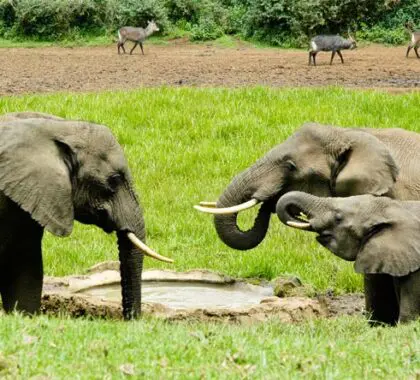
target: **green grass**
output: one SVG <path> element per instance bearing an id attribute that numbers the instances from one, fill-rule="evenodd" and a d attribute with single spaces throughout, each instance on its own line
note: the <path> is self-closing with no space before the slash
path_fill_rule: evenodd
<path id="1" fill-rule="evenodd" d="M 7 374 L 11 378 L 27 379 L 33 376 L 48 376 L 55 379 L 117 379 L 132 374 L 134 378 L 157 379 L 240 379 L 248 378 L 273 379 L 414 379 L 420 375 L 420 365 L 419 322 L 396 328 L 369 328 L 363 318 L 343 318 L 339 320 L 320 320 L 297 325 L 283 324 L 273 320 L 264 324 L 246 326 L 188 323 L 167 323 L 155 320 L 145 320 L 129 323 L 110 321 L 97 321 L 38 318 L 31 319 L 2 316 L 0 332 L 0 377 Z"/>
<path id="2" fill-rule="evenodd" d="M 0 38 L 0 48 L 34 48 L 51 47 L 55 46 L 64 47 L 97 46 L 107 46 L 117 42 L 117 33 L 113 35 L 89 36 L 77 36 L 73 38 L 56 41 L 45 41 L 34 39 L 8 39 Z M 210 45 L 225 48 L 234 48 L 248 46 L 246 47 L 280 49 L 271 45 L 262 43 L 257 41 L 247 41 L 235 36 L 224 35 L 217 39 L 210 41 L 201 41 L 187 42 L 194 45 Z M 166 35 L 164 36 L 154 35 L 147 39 L 147 44 L 164 46 L 169 45 L 175 40 L 182 38 L 186 39 L 190 38 L 188 33 L 186 34 Z"/>
<path id="3" fill-rule="evenodd" d="M 197 212 L 191 207 L 201 200 L 215 200 L 234 175 L 248 166 L 272 147 L 285 139 L 306 120 L 345 126 L 398 127 L 420 131 L 417 109 L 420 102 L 420 92 L 396 95 L 370 91 L 353 91 L 336 88 L 318 89 L 188 89 L 156 88 L 132 91 L 85 94 L 60 94 L 0 98 L 0 113 L 22 110 L 33 110 L 56 114 L 67 118 L 84 119 L 108 125 L 124 147 L 145 212 L 149 246 L 177 260 L 173 266 L 146 260 L 146 267 L 173 268 L 179 270 L 207 268 L 235 276 L 271 278 L 286 274 L 296 275 L 306 284 L 317 290 L 333 289 L 337 292 L 361 291 L 361 278 L 353 272 L 352 264 L 337 258 L 316 243 L 313 235 L 286 228 L 273 216 L 268 235 L 261 245 L 248 252 L 233 251 L 218 240 L 211 217 Z M 201 378 L 328 379 L 417 379 L 420 375 L 420 322 L 396 328 L 369 328 L 363 317 L 303 323 L 299 325 L 287 325 L 274 321 L 252 326 L 242 326 L 166 323 L 147 318 L 130 323 L 107 321 L 70 320 L 63 318 L 0 316 L 0 371 L 0 375 L 25 379 L 36 375 L 54 378 L 121 378 L 134 371 L 134 378 Z M 57 238 L 47 233 L 43 242 L 45 270 L 48 275 L 78 274 L 97 262 L 117 258 L 116 239 L 94 227 L 77 224 L 70 238 Z M 253 211 L 241 219 L 242 226 L 249 225 Z"/>
<path id="4" fill-rule="evenodd" d="M 377 92 L 343 90 L 334 88 L 313 90 L 301 89 L 279 90 L 260 88 L 232 90 L 216 89 L 181 89 L 159 88 L 124 92 L 109 92 L 97 94 L 64 94 L 0 98 L 0 113 L 20 110 L 36 110 L 55 114 L 68 118 L 83 119 L 105 124 L 111 128 L 124 148 L 144 207 L 149 244 L 158 251 L 175 259 L 176 263 L 172 265 L 146 260 L 146 267 L 173 268 L 179 270 L 206 268 L 241 277 L 261 277 L 269 279 L 279 275 L 292 274 L 319 290 L 330 288 L 343 292 L 362 290 L 360 276 L 355 274 L 351 263 L 344 262 L 316 243 L 313 235 L 286 228 L 273 216 L 266 240 L 253 251 L 241 252 L 230 249 L 219 240 L 214 229 L 212 217 L 195 211 L 192 206 L 202 200 L 216 200 L 233 176 L 250 165 L 272 147 L 285 139 L 306 120 L 345 126 L 400 127 L 411 129 L 418 127 L 418 115 L 414 112 L 420 101 L 420 93 L 393 95 Z M 71 237 L 62 239 L 47 234 L 43 242 L 46 274 L 61 275 L 82 272 L 96 262 L 118 258 L 114 235 L 107 235 L 97 228 L 77 224 Z M 245 226 L 249 224 L 253 211 L 241 220 Z"/>
<path id="5" fill-rule="evenodd" d="M 103 36 L 78 36 L 72 39 L 65 39 L 58 41 L 45 41 L 33 39 L 8 39 L 0 38 L 0 48 L 36 48 L 56 46 L 66 47 L 87 46 L 103 46 L 108 45 L 113 42 L 117 40 L 117 36 L 101 35 Z"/>

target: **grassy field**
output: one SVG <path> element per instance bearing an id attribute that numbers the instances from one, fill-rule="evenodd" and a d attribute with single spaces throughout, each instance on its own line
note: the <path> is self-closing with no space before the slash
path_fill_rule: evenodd
<path id="1" fill-rule="evenodd" d="M 116 379 L 131 375 L 135 378 L 156 379 L 243 379 L 248 378 L 271 379 L 415 379 L 420 373 L 419 323 L 395 328 L 369 328 L 362 318 L 343 318 L 339 320 L 309 322 L 299 325 L 284 325 L 273 320 L 267 323 L 249 326 L 210 325 L 177 323 L 173 324 L 150 320 L 127 323 L 123 322 L 49 319 L 42 317 L 31 319 L 2 316 L 0 332 L 0 377 L 7 374 L 12 378 L 28 379 L 32 376 L 40 376 L 44 379 Z"/>
<path id="2" fill-rule="evenodd" d="M 343 126 L 400 127 L 412 130 L 420 130 L 417 108 L 420 103 L 420 92 L 400 95 L 366 91 L 353 91 L 336 88 L 279 90 L 264 88 L 230 90 L 218 89 L 182 89 L 161 88 L 132 91 L 85 94 L 60 94 L 0 98 L 0 113 L 22 110 L 34 110 L 56 114 L 63 117 L 88 120 L 108 125 L 124 147 L 144 209 L 149 244 L 159 252 L 177 260 L 173 266 L 146 260 L 146 267 L 178 269 L 207 268 L 238 277 L 270 278 L 287 274 L 295 275 L 316 290 L 332 289 L 339 293 L 361 291 L 361 277 L 353 272 L 352 264 L 340 260 L 318 245 L 312 235 L 283 227 L 276 218 L 272 218 L 268 235 L 262 244 L 252 251 L 242 252 L 231 250 L 218 240 L 211 217 L 197 212 L 191 207 L 201 200 L 215 200 L 234 175 L 248 166 L 272 147 L 285 139 L 304 122 L 313 121 Z M 304 324 L 299 326 L 286 326 L 273 322 L 264 325 L 248 327 L 209 326 L 192 324 L 167 324 L 150 320 L 128 323 L 38 318 L 30 319 L 10 316 L 0 319 L 0 367 L 25 379 L 38 373 L 56 378 L 117 378 L 134 371 L 135 376 L 167 375 L 172 378 L 243 378 L 249 376 L 263 378 L 298 378 L 302 376 L 313 378 L 404 378 L 420 376 L 419 323 L 393 329 L 369 329 L 363 319 L 343 319 Z M 77 224 L 71 237 L 63 239 L 47 234 L 43 242 L 46 275 L 60 275 L 83 272 L 97 262 L 117 259 L 116 238 L 95 228 Z M 249 225 L 255 211 L 250 211 L 241 221 L 243 227 Z"/>
<path id="3" fill-rule="evenodd" d="M 233 251 L 218 240 L 211 216 L 196 212 L 192 206 L 201 200 L 215 200 L 234 175 L 251 164 L 273 146 L 281 142 L 306 120 L 345 126 L 401 127 L 411 129 L 418 127 L 418 114 L 406 111 L 416 109 L 420 101 L 420 93 L 392 96 L 382 93 L 349 91 L 338 89 L 312 90 L 273 90 L 262 88 L 235 90 L 211 89 L 175 89 L 163 88 L 125 92 L 113 92 L 97 94 L 63 94 L 39 96 L 7 97 L 0 98 L 0 113 L 21 110 L 36 110 L 56 114 L 67 118 L 84 119 L 109 125 L 124 148 L 144 207 L 149 244 L 163 254 L 173 257 L 177 262 L 173 266 L 146 260 L 146 266 L 177 269 L 206 268 L 241 277 L 261 277 L 269 279 L 282 274 L 293 274 L 322 291 L 328 288 L 346 292 L 361 289 L 360 277 L 353 273 L 352 265 L 336 258 L 315 242 L 314 236 L 283 227 L 273 216 L 267 238 L 256 249 L 246 252 Z M 64 239 L 47 234 L 44 244 L 45 270 L 48 275 L 61 275 L 81 272 L 99 261 L 118 258 L 114 235 L 105 234 L 95 227 L 77 225 L 71 237 Z M 241 221 L 245 228 L 256 211 L 252 210 Z"/>

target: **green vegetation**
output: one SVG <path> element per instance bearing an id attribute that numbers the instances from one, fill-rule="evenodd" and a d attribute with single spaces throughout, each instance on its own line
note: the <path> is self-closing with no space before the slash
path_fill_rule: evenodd
<path id="1" fill-rule="evenodd" d="M 146 260 L 146 267 L 172 267 L 179 270 L 194 268 L 206 268 L 241 277 L 258 277 L 270 279 L 281 274 L 294 274 L 318 290 L 334 289 L 338 292 L 361 291 L 361 278 L 353 272 L 353 265 L 337 258 L 314 241 L 314 236 L 284 227 L 274 216 L 267 237 L 256 249 L 246 252 L 234 251 L 219 241 L 213 226 L 212 217 L 195 211 L 192 206 L 202 200 L 215 200 L 234 175 L 243 170 L 275 145 L 283 141 L 298 127 L 308 120 L 345 126 L 402 127 L 408 129 L 418 128 L 417 113 L 405 111 L 416 108 L 420 101 L 420 93 L 393 96 L 378 92 L 352 91 L 335 88 L 310 90 L 306 89 L 279 90 L 264 88 L 230 90 L 218 89 L 181 89 L 159 88 L 124 92 L 108 92 L 96 94 L 60 94 L 0 98 L 0 113 L 21 110 L 35 110 L 59 115 L 68 118 L 89 120 L 108 125 L 124 147 L 144 209 L 149 244 L 159 252 L 174 258 L 177 262 L 173 266 Z M 105 234 L 97 228 L 77 224 L 71 237 L 64 239 L 47 234 L 43 242 L 46 274 L 59 275 L 82 272 L 97 262 L 117 258 L 115 236 Z M 249 227 L 256 210 L 249 210 L 241 220 L 244 228 Z"/>
<path id="2" fill-rule="evenodd" d="M 307 47 L 308 38 L 321 33 L 346 33 L 348 29 L 358 32 L 357 38 L 370 41 L 394 44 L 400 44 L 408 40 L 408 35 L 403 25 L 408 21 L 413 22 L 413 26 L 420 21 L 420 0 L 367 0 L 362 2 L 358 0 L 229 0 L 27 0 L 0 0 L 0 37 L 14 40 L 65 41 L 80 44 L 94 37 L 105 36 L 115 39 L 115 30 L 124 25 L 145 26 L 148 20 L 153 19 L 158 23 L 164 38 L 188 37 L 191 41 L 213 40 L 226 35 L 231 35 L 257 42 L 286 47 Z"/>
<path id="3" fill-rule="evenodd" d="M 173 267 L 146 259 L 146 267 L 168 267 L 177 269 L 206 268 L 237 276 L 270 278 L 286 274 L 296 275 L 316 290 L 331 288 L 338 292 L 361 290 L 361 277 L 353 273 L 352 265 L 336 258 L 316 243 L 312 235 L 285 228 L 273 217 L 268 236 L 260 246 L 249 252 L 232 251 L 218 240 L 210 216 L 196 212 L 191 206 L 201 200 L 214 200 L 234 175 L 252 163 L 274 145 L 281 142 L 306 120 L 345 126 L 400 127 L 418 131 L 418 116 L 414 111 L 420 102 L 420 93 L 393 95 L 379 92 L 342 90 L 337 88 L 280 90 L 263 88 L 229 90 L 219 89 L 185 89 L 157 88 L 123 92 L 41 95 L 0 98 L 0 113 L 22 110 L 34 110 L 106 124 L 111 128 L 124 148 L 144 206 L 149 245 L 177 260 Z M 246 378 L 283 379 L 305 378 L 352 379 L 402 379 L 418 377 L 420 365 L 419 322 L 395 328 L 369 328 L 363 317 L 313 321 L 297 325 L 285 325 L 275 320 L 252 326 L 239 326 L 192 323 L 167 323 L 147 318 L 129 323 L 80 319 L 9 316 L 0 315 L 0 377 L 25 379 L 32 377 L 93 379 L 98 378 L 171 378 L 242 379 Z M 54 275 L 82 272 L 91 265 L 100 261 L 117 258 L 115 236 L 105 234 L 97 228 L 77 224 L 71 238 L 57 238 L 47 233 L 43 243 L 46 274 Z M 249 226 L 251 214 L 240 222 Z"/>
<path id="4" fill-rule="evenodd" d="M 309 322 L 298 325 L 285 325 L 273 320 L 267 323 L 244 327 L 219 324 L 177 323 L 165 323 L 154 320 L 145 320 L 127 323 L 121 322 L 38 318 L 33 319 L 3 315 L 0 330 L 0 377 L 8 374 L 10 379 L 26 379 L 36 376 L 58 379 L 115 379 L 127 377 L 153 379 L 245 379 L 249 378 L 266 379 L 415 379 L 419 376 L 420 360 L 419 332 L 420 322 L 396 328 L 369 328 L 364 318 L 347 318 Z"/>

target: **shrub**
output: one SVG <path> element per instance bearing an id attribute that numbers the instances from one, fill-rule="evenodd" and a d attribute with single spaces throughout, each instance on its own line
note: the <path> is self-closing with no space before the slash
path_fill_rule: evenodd
<path id="1" fill-rule="evenodd" d="M 280 44 L 284 41 L 290 41 L 290 36 L 296 41 L 307 41 L 309 37 L 322 33 L 342 33 L 349 29 L 355 29 L 358 22 L 373 19 L 387 7 L 387 3 L 383 0 L 366 0 L 362 2 L 358 0 L 307 0 L 303 1 L 287 0 L 256 0 L 249 6 L 246 16 L 245 26 L 246 36 L 255 37 L 274 44 Z"/>
<path id="2" fill-rule="evenodd" d="M 160 29 L 163 30 L 168 26 L 168 22 L 167 11 L 162 0 L 107 0 L 108 15 L 107 20 L 108 29 L 114 29 L 114 30 L 126 25 L 146 27 L 148 20 L 153 20 L 158 24 Z"/>
<path id="3" fill-rule="evenodd" d="M 145 26 L 148 20 L 154 19 L 162 31 L 174 35 L 184 35 L 188 32 L 192 40 L 203 40 L 214 39 L 224 34 L 238 34 L 244 37 L 267 42 L 274 45 L 291 46 L 304 46 L 313 35 L 324 33 L 345 33 L 349 28 L 353 31 L 358 30 L 358 39 L 362 38 L 377 42 L 400 43 L 407 39 L 407 34 L 403 27 L 407 21 L 420 22 L 420 0 L 0 0 L 0 35 L 7 37 L 21 36 L 49 40 L 53 40 L 86 34 L 101 34 L 105 31 L 112 32 L 124 25 Z"/>

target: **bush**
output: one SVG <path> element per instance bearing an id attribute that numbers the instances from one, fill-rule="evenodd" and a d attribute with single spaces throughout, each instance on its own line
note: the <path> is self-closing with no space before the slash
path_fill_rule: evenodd
<path id="1" fill-rule="evenodd" d="M 343 34 L 349 29 L 353 31 L 358 30 L 358 39 L 362 38 L 377 42 L 402 43 L 408 38 L 403 26 L 407 21 L 420 22 L 420 0 L 218 0 L 0 0 L 0 37 L 27 37 L 48 40 L 56 40 L 85 34 L 94 35 L 112 32 L 125 25 L 146 26 L 148 20 L 155 20 L 162 32 L 177 35 L 189 34 L 192 40 L 207 40 L 217 38 L 224 34 L 236 34 L 275 45 L 288 46 L 305 46 L 311 36 L 322 33 Z"/>
<path id="2" fill-rule="evenodd" d="M 254 0 L 246 13 L 245 30 L 247 36 L 265 40 L 270 43 L 281 45 L 283 41 L 290 41 L 291 37 L 295 41 L 307 41 L 311 37 L 317 34 L 335 33 L 343 33 L 350 29 L 355 30 L 358 22 L 373 19 L 387 8 L 386 1 L 368 0 L 361 2 L 357 0 L 307 0 L 303 1 L 287 0 Z"/>
<path id="3" fill-rule="evenodd" d="M 99 0 L 68 1 L 64 0 L 2 0 L 0 3 L 0 18 L 2 26 L 2 35 L 11 36 L 20 36 L 40 38 L 46 40 L 55 40 L 66 36 L 74 30 L 84 29 L 86 32 L 103 27 L 103 21 L 104 11 L 103 2 Z"/>
<path id="4" fill-rule="evenodd" d="M 181 20 L 191 23 L 198 23 L 199 20 L 200 0 L 167 0 L 165 4 L 167 11 L 169 20 L 173 23 L 177 23 Z"/>
<path id="5" fill-rule="evenodd" d="M 123 26 L 133 26 L 146 27 L 148 20 L 153 20 L 158 24 L 160 29 L 163 30 L 168 27 L 168 22 L 167 11 L 162 0 L 106 0 L 107 2 L 108 13 L 107 24 L 108 28 L 115 30 Z"/>

